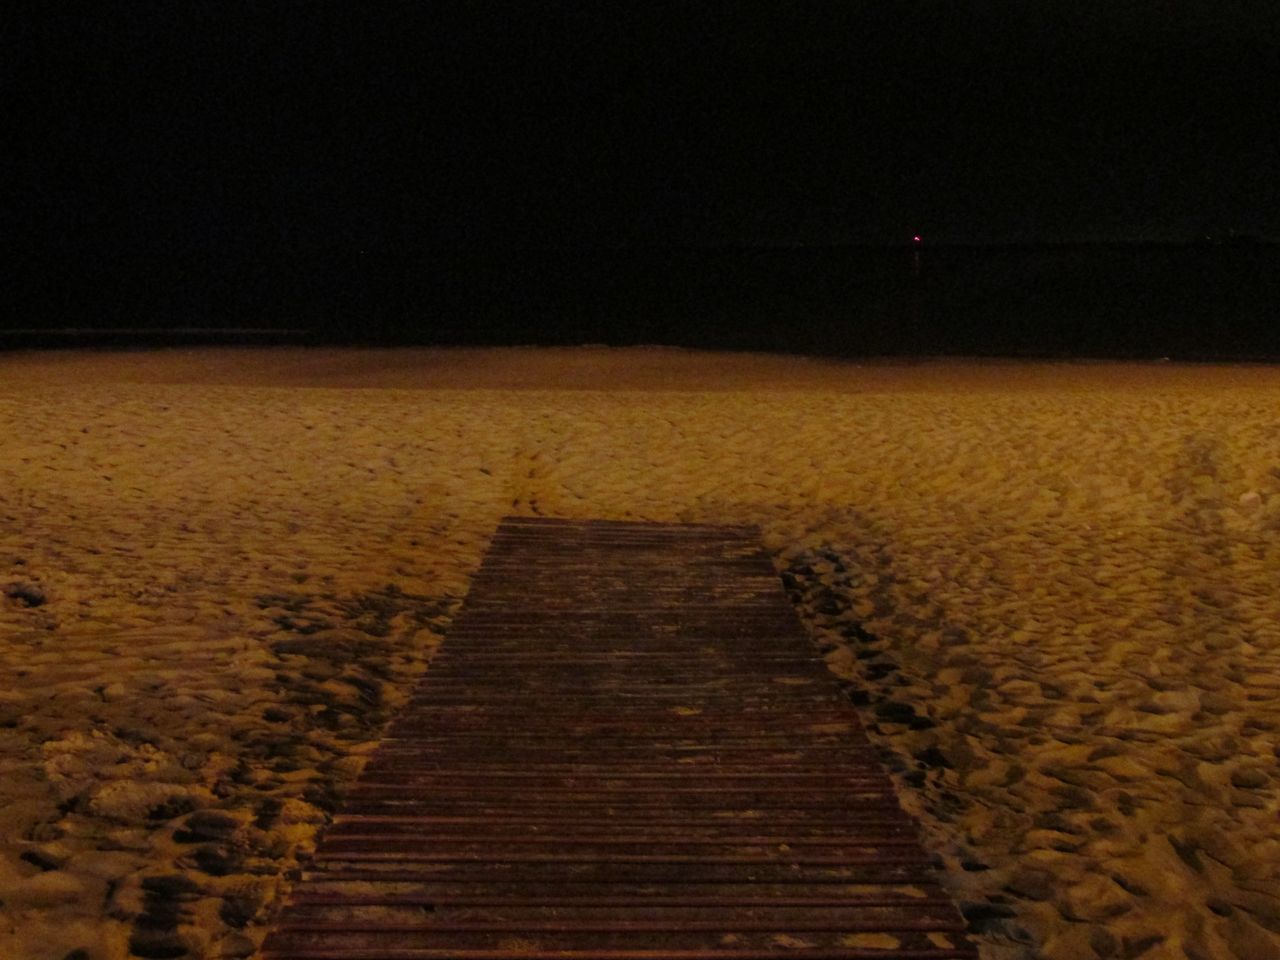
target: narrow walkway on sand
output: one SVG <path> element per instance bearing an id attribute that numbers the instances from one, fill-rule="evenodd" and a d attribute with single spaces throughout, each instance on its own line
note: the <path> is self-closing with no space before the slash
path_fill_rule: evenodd
<path id="1" fill-rule="evenodd" d="M 412 701 L 375 752 L 263 948 L 269 960 L 397 960 L 751 958 L 975 958 L 958 912 L 945 894 L 857 720 L 793 612 L 753 528 L 508 518 L 501 524 L 458 618 Z"/>

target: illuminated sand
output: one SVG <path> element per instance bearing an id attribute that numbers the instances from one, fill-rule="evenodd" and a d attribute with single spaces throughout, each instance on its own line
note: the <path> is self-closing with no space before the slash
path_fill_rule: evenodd
<path id="1" fill-rule="evenodd" d="M 1277 957 L 1280 946 L 1280 369 L 1156 366 L 977 364 L 869 365 L 660 351 L 359 352 L 0 355 L 0 589 L 0 712 L 0 956 L 60 960 L 78 948 L 91 960 L 188 948 L 195 957 L 249 954 L 293 864 L 440 637 L 499 516 L 513 512 L 760 524 L 795 597 L 891 757 L 905 802 L 921 815 L 955 892 L 987 931 L 987 957 Z"/>

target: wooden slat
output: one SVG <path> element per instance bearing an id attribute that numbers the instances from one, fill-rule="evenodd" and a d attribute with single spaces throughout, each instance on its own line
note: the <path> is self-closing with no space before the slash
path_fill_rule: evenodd
<path id="1" fill-rule="evenodd" d="M 804 960 L 970 960 L 978 956 L 955 906 L 939 889 L 933 859 L 922 849 L 861 726 L 791 610 L 755 529 L 737 527 L 509 518 L 502 523 L 433 667 L 363 771 L 264 945 L 266 960 L 761 960 L 787 956 Z"/>

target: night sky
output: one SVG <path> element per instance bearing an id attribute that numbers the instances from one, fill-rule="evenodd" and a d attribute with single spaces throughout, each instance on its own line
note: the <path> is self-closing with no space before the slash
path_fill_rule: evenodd
<path id="1" fill-rule="evenodd" d="M 422 250 L 573 246 L 901 244 L 918 231 L 929 243 L 1176 240 L 1230 231 L 1280 236 L 1280 6 L 1272 0 L 1053 2 L 630 3 L 470 2 L 241 4 L 220 2 L 109 4 L 85 17 L 42 13 L 12 24 L 4 69 L 17 173 L 13 259 L 39 299 L 73 284 L 146 271 L 235 282 L 260 273 L 288 279 Z"/>

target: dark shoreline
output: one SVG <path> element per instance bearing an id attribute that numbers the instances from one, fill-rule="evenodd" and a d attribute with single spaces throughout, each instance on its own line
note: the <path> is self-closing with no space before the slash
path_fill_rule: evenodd
<path id="1" fill-rule="evenodd" d="M 536 349 L 542 347 L 669 347 L 751 354 L 767 354 L 887 364 L 931 363 L 958 360 L 1066 363 L 1098 363 L 1117 362 L 1159 365 L 1168 363 L 1189 364 L 1228 364 L 1269 365 L 1280 364 L 1280 355 L 1245 354 L 1151 355 L 1142 353 L 1112 354 L 1025 352 L 1009 352 L 848 354 L 837 356 L 797 350 L 742 349 L 731 347 L 689 347 L 681 344 L 653 343 L 604 344 L 596 343 L 457 343 L 447 344 L 389 343 L 384 341 L 320 340 L 308 331 L 262 334 L 232 330 L 194 331 L 174 336 L 165 331 L 78 331 L 72 336 L 64 332 L 0 331 L 0 354 L 13 353 L 90 350 L 107 353 L 121 353 L 210 348 L 291 348 L 339 349 L 492 348 Z"/>
<path id="2" fill-rule="evenodd" d="M 213 281 L 196 277 L 114 277 L 109 290 L 72 289 L 54 316 L 51 304 L 30 304 L 11 315 L 29 318 L 21 330 L 0 330 L 0 349 L 300 344 L 335 346 L 661 345 L 855 358 L 916 356 L 1274 362 L 1280 358 L 1280 245 L 1232 241 L 1220 244 L 1042 244 L 963 246 L 711 248 L 645 247 L 396 251 L 371 249 L 353 263 L 335 263 L 300 282 L 297 269 L 237 278 L 233 268 Z"/>

